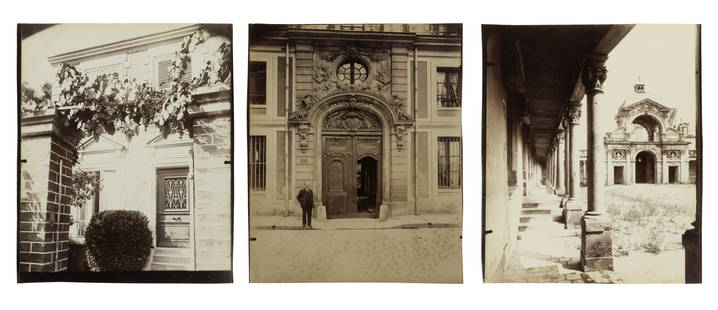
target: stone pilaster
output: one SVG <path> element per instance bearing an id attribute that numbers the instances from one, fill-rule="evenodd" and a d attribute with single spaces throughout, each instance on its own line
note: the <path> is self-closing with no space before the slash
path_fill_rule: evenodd
<path id="1" fill-rule="evenodd" d="M 608 270 L 613 270 L 611 227 L 611 221 L 605 214 L 606 209 L 604 191 L 605 187 L 606 169 L 604 144 L 601 138 L 603 134 L 598 124 L 598 118 L 600 114 L 600 104 L 603 93 L 602 86 L 607 76 L 607 71 L 604 65 L 606 57 L 601 55 L 588 55 L 581 76 L 587 99 L 587 115 L 588 183 L 588 210 L 581 220 L 581 253 L 580 260 L 583 271 Z"/>
<path id="2" fill-rule="evenodd" d="M 80 137 L 79 132 L 64 124 L 65 119 L 57 114 L 54 110 L 31 114 L 23 114 L 20 122 L 21 130 L 20 160 L 21 158 L 20 184 L 21 188 L 20 206 L 18 272 L 53 272 L 66 270 L 68 265 L 70 216 L 71 211 L 69 191 L 72 185 L 72 168 L 77 160 L 76 144 Z"/>
<path id="3" fill-rule="evenodd" d="M 192 147 L 193 157 L 193 171 L 190 172 L 193 177 L 195 203 L 193 204 L 194 232 L 195 267 L 197 271 L 215 270 L 231 270 L 231 234 L 232 208 L 231 200 L 232 186 L 232 177 L 231 154 L 232 146 L 231 91 L 219 86 L 202 90 L 194 98 L 194 105 L 190 107 L 191 134 L 194 142 Z"/>

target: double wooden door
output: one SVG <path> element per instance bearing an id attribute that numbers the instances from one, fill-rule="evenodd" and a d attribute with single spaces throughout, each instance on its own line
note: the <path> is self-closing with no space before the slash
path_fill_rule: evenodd
<path id="1" fill-rule="evenodd" d="M 323 135 L 323 171 L 322 175 L 323 203 L 326 207 L 328 218 L 362 216 L 371 217 L 378 216 L 378 208 L 381 203 L 381 152 L 382 148 L 381 135 L 363 135 Z"/>
<path id="2" fill-rule="evenodd" d="M 175 169 L 163 169 L 157 171 L 156 185 L 157 201 L 156 199 L 157 211 L 157 247 L 175 247 L 184 248 L 191 247 L 191 219 L 189 197 L 188 178 L 188 168 L 177 168 Z"/>

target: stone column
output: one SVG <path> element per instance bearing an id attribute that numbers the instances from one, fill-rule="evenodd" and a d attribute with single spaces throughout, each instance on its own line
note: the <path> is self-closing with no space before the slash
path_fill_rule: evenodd
<path id="1" fill-rule="evenodd" d="M 581 238 L 581 249 L 580 260 L 583 271 L 608 270 L 613 270 L 611 226 L 611 221 L 605 214 L 606 209 L 604 193 L 606 172 L 604 144 L 601 138 L 604 134 L 598 124 L 598 116 L 601 115 L 600 110 L 601 99 L 603 94 L 602 86 L 606 78 L 607 71 L 604 65 L 606 56 L 592 54 L 587 57 L 581 76 L 587 99 L 587 115 L 588 183 L 588 210 L 581 220 L 582 233 Z"/>
<path id="2" fill-rule="evenodd" d="M 557 141 L 557 151 L 556 155 L 557 161 L 556 165 L 557 177 L 557 183 L 556 187 L 558 195 L 565 195 L 564 178 L 564 164 L 563 166 L 564 157 L 563 159 L 565 145 L 564 140 L 564 131 L 561 127 L 558 132 Z"/>
<path id="3" fill-rule="evenodd" d="M 580 196 L 580 158 L 577 137 L 577 127 L 579 124 L 581 116 L 581 101 L 570 102 L 567 116 L 568 130 L 568 135 L 569 171 L 569 195 L 564 210 L 564 216 L 566 227 L 578 227 L 581 223 L 581 219 L 585 206 Z"/>
<path id="4" fill-rule="evenodd" d="M 189 110 L 189 119 L 191 126 L 193 169 L 190 173 L 193 177 L 195 202 L 193 211 L 195 270 L 199 271 L 218 270 L 231 270 L 232 220 L 232 206 L 231 202 L 232 180 L 231 150 L 232 146 L 231 91 L 222 86 L 215 86 L 197 90 L 193 98 L 193 104 Z"/>
<path id="5" fill-rule="evenodd" d="M 22 113 L 20 121 L 20 135 L 21 139 L 20 150 L 20 195 L 18 272 L 54 272 L 66 270 L 68 266 L 69 246 L 69 232 L 71 209 L 69 192 L 72 185 L 72 168 L 77 160 L 76 146 L 82 135 L 71 125 L 65 127 L 65 118 L 56 114 L 55 109 L 34 113 Z"/>
<path id="6" fill-rule="evenodd" d="M 568 127 L 568 123 L 565 118 L 563 123 L 564 133 L 564 145 L 563 162 L 562 162 L 564 174 L 564 184 L 563 184 L 565 191 L 564 195 L 567 199 L 570 194 L 570 179 L 569 181 L 570 176 L 569 172 L 570 162 L 569 143 L 570 137 L 570 130 L 568 130 L 569 126 Z"/>

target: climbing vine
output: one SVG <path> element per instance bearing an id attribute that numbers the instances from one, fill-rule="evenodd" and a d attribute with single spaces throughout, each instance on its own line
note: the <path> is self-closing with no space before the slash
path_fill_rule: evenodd
<path id="1" fill-rule="evenodd" d="M 70 191 L 71 205 L 77 207 L 82 207 L 86 201 L 91 199 L 95 193 L 101 189 L 101 181 L 99 173 L 83 171 L 77 167 L 73 169 L 72 176 L 72 186 Z"/>
<path id="2" fill-rule="evenodd" d="M 104 133 L 112 135 L 119 131 L 129 139 L 138 134 L 140 130 L 152 125 L 156 126 L 165 137 L 175 133 L 184 134 L 188 128 L 186 120 L 193 93 L 197 88 L 217 84 L 231 84 L 232 63 L 231 58 L 231 44 L 228 38 L 218 35 L 222 40 L 216 52 L 217 57 L 204 63 L 201 71 L 190 80 L 185 78 L 189 68 L 192 52 L 207 41 L 212 35 L 203 28 L 185 37 L 169 69 L 170 79 L 167 88 L 160 89 L 149 83 L 139 83 L 133 78 L 119 79 L 117 73 L 100 75 L 92 79 L 69 64 L 62 64 L 56 76 L 59 93 L 55 99 L 52 94 L 52 86 L 47 82 L 39 92 L 29 87 L 24 82 L 21 86 L 21 106 L 24 112 L 36 112 L 55 108 L 65 120 L 66 125 L 75 127 L 86 135 L 97 138 Z"/>

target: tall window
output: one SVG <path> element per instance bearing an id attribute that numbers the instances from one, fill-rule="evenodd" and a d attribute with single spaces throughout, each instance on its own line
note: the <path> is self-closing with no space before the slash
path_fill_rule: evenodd
<path id="1" fill-rule="evenodd" d="M 354 60 L 350 60 L 345 62 L 338 67 L 337 72 L 337 77 L 340 82 L 347 82 L 350 84 L 354 84 L 358 82 L 362 83 L 366 81 L 368 77 L 368 71 L 366 67 L 363 63 Z"/>
<path id="2" fill-rule="evenodd" d="M 460 137 L 438 137 L 438 184 L 439 188 L 460 188 L 462 183 L 461 178 L 461 167 L 462 163 L 461 158 L 461 144 Z"/>
<path id="3" fill-rule="evenodd" d="M 91 199 L 86 201 L 81 208 L 74 208 L 76 209 L 73 215 L 73 220 L 76 224 L 77 233 L 77 237 L 85 237 L 85 231 L 90 220 L 94 214 L 99 212 L 99 200 L 100 196 L 99 189 L 96 189 L 93 194 Z M 101 173 L 98 171 L 94 171 L 93 174 L 99 175 Z"/>
<path id="4" fill-rule="evenodd" d="M 248 103 L 251 105 L 266 105 L 266 62 L 250 62 L 249 67 L 249 71 L 248 90 L 249 94 Z"/>
<path id="5" fill-rule="evenodd" d="M 257 190 L 266 190 L 266 136 L 250 136 L 249 143 L 249 177 L 250 189 Z"/>
<path id="6" fill-rule="evenodd" d="M 440 107 L 461 107 L 461 72 L 460 68 L 437 68 L 437 101 Z"/>

